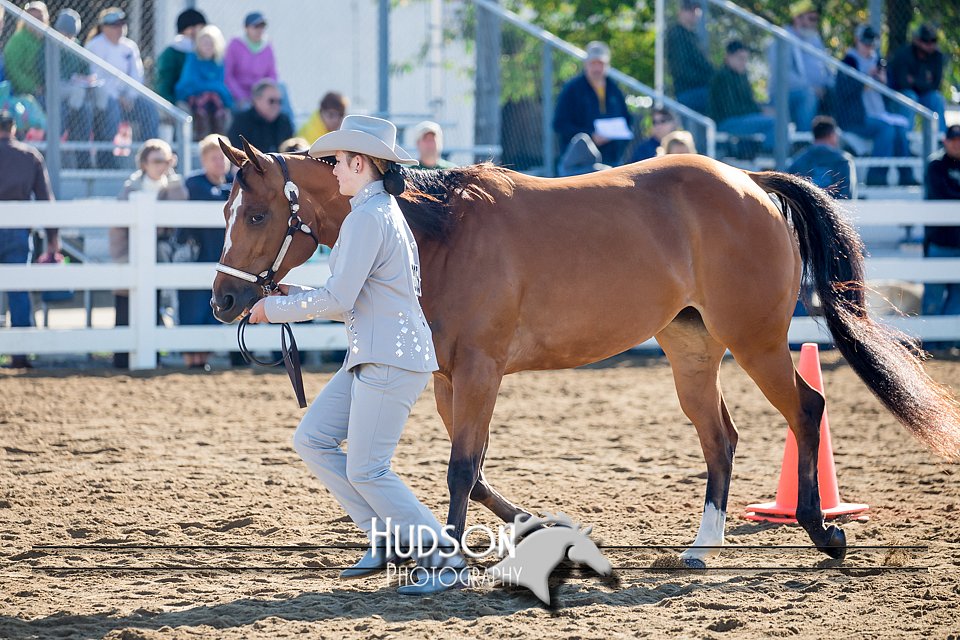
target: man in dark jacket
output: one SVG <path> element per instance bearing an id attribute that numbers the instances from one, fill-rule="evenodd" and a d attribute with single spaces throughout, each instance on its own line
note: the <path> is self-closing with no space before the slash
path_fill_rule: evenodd
<path id="1" fill-rule="evenodd" d="M 43 157 L 37 150 L 16 140 L 16 128 L 13 115 L 7 111 L 0 111 L 0 201 L 9 201 L 48 200 L 54 199 Z M 0 264 L 28 264 L 31 260 L 32 247 L 29 228 L 2 228 L 0 232 Z M 32 325 L 32 312 L 29 293 L 25 291 L 12 291 L 7 293 L 12 327 L 28 327 Z M 59 251 L 59 237 L 56 229 L 47 229 L 47 257 L 50 262 Z M 32 366 L 25 355 L 12 355 L 12 368 L 28 368 Z"/>
<path id="2" fill-rule="evenodd" d="M 177 16 L 177 28 L 178 34 L 170 45 L 166 47 L 157 60 L 155 90 L 158 94 L 170 102 L 175 103 L 175 86 L 180 78 L 187 54 L 194 51 L 195 38 L 198 31 L 206 25 L 205 15 L 194 9 L 186 9 Z"/>
<path id="3" fill-rule="evenodd" d="M 603 119 L 623 118 L 629 128 L 632 122 L 623 93 L 607 75 L 610 57 L 609 48 L 602 42 L 590 42 L 587 47 L 587 58 L 584 65 L 584 72 L 566 83 L 558 99 L 553 120 L 553 128 L 557 135 L 561 150 L 565 150 L 574 136 L 580 132 L 590 135 L 602 155 L 603 163 L 612 166 L 619 166 L 627 140 L 608 138 L 596 132 L 595 121 Z"/>
<path id="4" fill-rule="evenodd" d="M 702 51 L 699 39 L 695 31 L 702 15 L 700 3 L 696 0 L 681 0 L 677 23 L 668 29 L 666 37 L 666 53 L 669 70 L 672 77 L 676 97 L 679 102 L 701 114 L 707 111 L 709 86 L 714 73 L 714 69 Z"/>
<path id="5" fill-rule="evenodd" d="M 829 191 L 837 199 L 855 199 L 856 187 L 854 162 L 851 155 L 840 150 L 838 134 L 835 121 L 830 116 L 816 116 L 813 120 L 812 132 L 814 137 L 814 144 L 805 149 L 791 164 L 787 169 L 788 173 L 809 177 L 814 184 Z"/>
<path id="6" fill-rule="evenodd" d="M 281 94 L 277 84 L 271 79 L 263 79 L 252 87 L 252 104 L 250 108 L 236 115 L 230 128 L 228 136 L 232 145 L 241 147 L 241 135 L 256 148 L 266 153 L 277 152 L 280 144 L 285 140 L 293 136 L 293 128 L 289 118 L 281 110 Z"/>
<path id="7" fill-rule="evenodd" d="M 944 117 L 945 101 L 940 89 L 943 77 L 944 57 L 937 44 L 938 38 L 936 30 L 931 25 L 923 24 L 916 31 L 912 42 L 904 45 L 894 53 L 890 61 L 889 74 L 889 86 L 938 114 L 941 131 L 947 131 Z M 912 122 L 914 113 L 902 107 L 901 112 Z"/>
<path id="8" fill-rule="evenodd" d="M 933 157 L 927 167 L 925 178 L 925 197 L 929 200 L 960 200 L 960 125 L 952 125 L 947 130 L 944 137 L 944 149 Z M 924 289 L 922 312 L 926 315 L 960 315 L 960 283 L 926 283 Z M 960 257 L 960 226 L 925 226 L 924 253 L 925 257 Z M 949 348 L 952 344 L 927 345 L 927 348 Z"/>
<path id="9" fill-rule="evenodd" d="M 774 118 L 763 113 L 753 96 L 753 90 L 746 71 L 750 52 L 741 40 L 732 40 L 726 46 L 725 66 L 714 76 L 710 86 L 709 101 L 709 113 L 717 123 L 717 130 L 737 136 L 756 134 L 763 134 L 762 148 L 768 151 L 773 150 L 775 122 Z"/>

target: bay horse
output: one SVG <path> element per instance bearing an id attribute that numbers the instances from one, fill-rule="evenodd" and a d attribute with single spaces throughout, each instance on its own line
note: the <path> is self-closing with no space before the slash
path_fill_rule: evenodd
<path id="1" fill-rule="evenodd" d="M 722 395 L 718 373 L 727 349 L 786 420 L 799 445 L 797 518 L 818 549 L 839 560 L 846 554 L 845 534 L 837 525 L 825 526 L 817 481 L 819 426 L 826 401 L 796 373 L 786 339 L 803 272 L 809 272 L 829 329 L 842 355 L 881 402 L 919 439 L 948 460 L 960 458 L 960 406 L 948 389 L 927 377 L 917 352 L 903 336 L 874 322 L 866 313 L 862 240 L 831 197 L 805 180 L 781 172 L 746 172 L 703 156 L 683 154 L 664 157 L 586 175 L 560 179 L 532 177 L 487 164 L 436 172 L 406 171 L 407 190 L 398 200 L 419 245 L 424 311 L 433 333 L 439 368 L 434 378 L 437 408 L 452 443 L 447 474 L 450 501 L 447 522 L 462 537 L 469 500 L 478 501 L 508 523 L 527 512 L 496 491 L 484 475 L 483 463 L 489 444 L 489 425 L 503 375 L 521 371 L 570 368 L 597 362 L 654 337 L 670 360 L 682 410 L 695 426 L 707 467 L 706 498 L 698 535 L 680 557 L 690 566 L 700 566 L 722 546 L 729 485 L 738 432 Z M 224 212 L 227 233 L 221 263 L 246 274 L 268 273 L 282 243 L 289 248 L 275 271 L 277 281 L 312 255 L 318 242 L 332 247 L 349 208 L 328 163 L 302 154 L 265 155 L 244 141 L 242 150 L 221 143 L 226 156 L 239 170 Z M 220 322 L 234 322 L 265 293 L 259 285 L 227 273 L 217 273 L 211 303 Z M 285 176 L 299 188 L 299 223 L 293 221 Z M 285 244 L 288 228 L 303 223 L 314 234 L 292 232 L 293 241 Z"/>

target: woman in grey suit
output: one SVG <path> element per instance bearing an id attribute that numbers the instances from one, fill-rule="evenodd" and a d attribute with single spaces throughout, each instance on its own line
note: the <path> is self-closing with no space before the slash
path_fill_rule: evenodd
<path id="1" fill-rule="evenodd" d="M 376 531 L 383 532 L 387 519 L 402 533 L 428 527 L 442 545 L 441 524 L 389 467 L 409 412 L 437 367 L 430 328 L 420 306 L 419 257 L 416 242 L 394 197 L 405 188 L 396 164 L 417 164 L 397 143 L 394 124 L 376 117 L 346 116 L 339 130 L 320 137 L 309 150 L 313 157 L 336 156 L 335 174 L 342 194 L 350 197 L 351 208 L 329 257 L 331 276 L 319 290 L 281 284 L 281 294 L 260 300 L 250 311 L 250 322 L 294 322 L 319 318 L 345 322 L 349 347 L 344 364 L 305 413 L 293 439 L 294 448 L 371 540 L 371 549 L 351 568 L 340 573 L 342 578 L 364 577 L 382 570 L 394 559 L 377 547 L 384 537 L 373 538 L 375 517 Z M 435 570 L 418 572 L 422 580 L 399 587 L 401 594 L 431 594 L 466 581 L 465 560 L 459 554 L 444 558 L 436 551 L 416 554 L 419 566 Z M 349 443 L 348 453 L 339 446 L 346 439 Z"/>

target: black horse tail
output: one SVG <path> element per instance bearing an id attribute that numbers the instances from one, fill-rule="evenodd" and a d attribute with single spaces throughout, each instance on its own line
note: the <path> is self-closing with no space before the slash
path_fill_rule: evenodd
<path id="1" fill-rule="evenodd" d="M 863 244 L 853 225 L 829 195 L 802 178 L 778 172 L 748 173 L 762 189 L 779 197 L 784 215 L 792 221 L 799 243 L 805 277 L 810 276 L 820 299 L 827 325 L 840 351 L 858 375 L 883 404 L 921 441 L 938 454 L 950 460 L 960 460 L 960 405 L 949 388 L 939 384 L 929 377 L 921 364 L 924 354 L 912 339 L 891 327 L 879 324 L 869 317 L 865 300 Z"/>

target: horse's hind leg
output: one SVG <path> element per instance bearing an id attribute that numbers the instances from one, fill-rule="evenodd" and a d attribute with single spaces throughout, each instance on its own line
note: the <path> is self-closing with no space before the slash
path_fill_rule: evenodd
<path id="1" fill-rule="evenodd" d="M 702 560 L 718 555 L 723 544 L 727 501 L 738 434 L 724 403 L 719 382 L 719 366 L 726 348 L 708 333 L 698 312 L 691 307 L 681 312 L 673 322 L 656 336 L 671 364 L 681 407 L 696 428 L 707 467 L 707 483 L 703 516 L 697 536 L 692 546 L 681 554 L 682 560 L 693 566 L 701 566 Z"/>
<path id="2" fill-rule="evenodd" d="M 730 347 L 739 364 L 758 385 L 766 397 L 783 415 L 796 439 L 798 447 L 798 495 L 796 517 L 799 523 L 807 532 L 817 548 L 835 559 L 842 559 L 846 552 L 845 534 L 835 524 L 826 528 L 821 508 L 818 483 L 818 457 L 821 419 L 825 405 L 823 396 L 807 384 L 795 370 L 786 340 L 765 347 L 760 341 L 748 341 L 744 346 Z"/>

